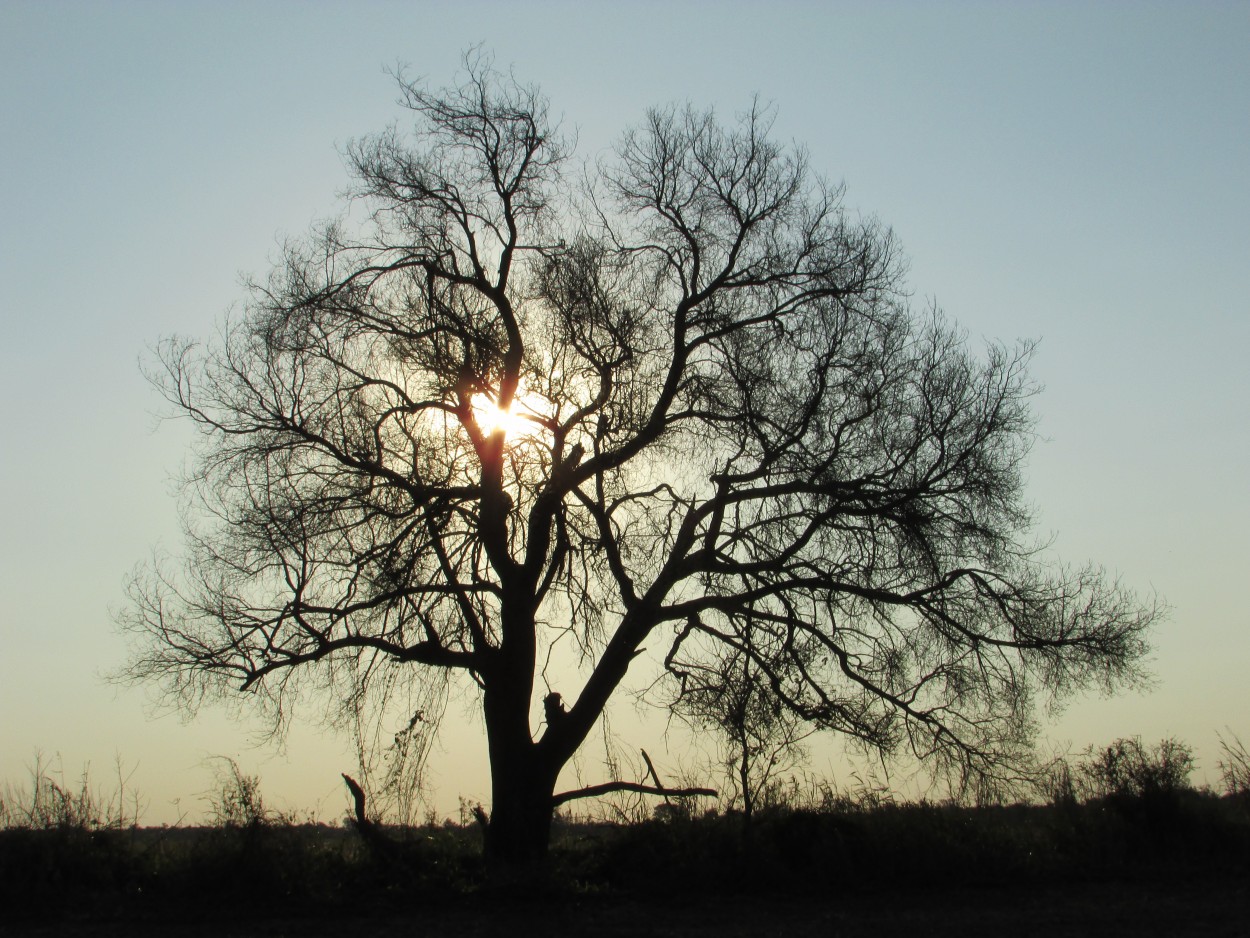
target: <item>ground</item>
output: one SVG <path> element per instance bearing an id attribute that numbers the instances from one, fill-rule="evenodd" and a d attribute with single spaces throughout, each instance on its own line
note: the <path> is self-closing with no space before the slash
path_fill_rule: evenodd
<path id="1" fill-rule="evenodd" d="M 838 896 L 835 884 L 827 897 L 700 897 L 687 903 L 667 901 L 651 903 L 638 897 L 587 897 L 546 902 L 503 901 L 482 905 L 463 900 L 457 904 L 318 918 L 300 917 L 233 919 L 215 910 L 191 910 L 184 916 L 85 920 L 71 915 L 54 922 L 0 925 L 0 935 L 15 938 L 117 938 L 121 936 L 183 938 L 340 938 L 350 935 L 479 938 L 533 934 L 548 938 L 591 936 L 595 938 L 733 938 L 737 936 L 803 938 L 918 936 L 945 938 L 1010 935 L 1061 938 L 1068 936 L 1250 936 L 1250 886 L 1243 882 L 1183 882 L 1094 883 L 1036 888 L 970 887 L 941 891 L 911 885 L 896 892 Z"/>

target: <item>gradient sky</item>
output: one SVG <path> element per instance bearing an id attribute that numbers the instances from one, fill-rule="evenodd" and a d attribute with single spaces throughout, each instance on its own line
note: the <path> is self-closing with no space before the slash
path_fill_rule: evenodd
<path id="1" fill-rule="evenodd" d="M 346 803 L 338 773 L 354 767 L 349 746 L 309 723 L 297 725 L 285 750 L 256 746 L 256 727 L 211 710 L 190 723 L 154 712 L 141 689 L 115 689 L 100 678 L 127 653 L 112 623 L 128 572 L 156 546 L 178 550 L 177 505 L 169 486 L 187 451 L 187 427 L 154 420 L 161 403 L 138 372 L 143 351 L 167 333 L 206 336 L 241 293 L 239 274 L 265 271 L 279 238 L 335 212 L 347 179 L 338 148 L 402 116 L 386 67 L 402 63 L 437 86 L 452 80 L 463 48 L 481 42 L 524 80 L 539 83 L 591 158 L 654 104 L 687 100 L 731 115 L 755 94 L 777 105 L 776 136 L 806 144 L 814 167 L 847 185 L 847 204 L 892 226 L 911 259 L 910 283 L 919 302 L 932 297 L 974 337 L 1037 337 L 1039 440 L 1028 465 L 1040 536 L 1053 535 L 1055 555 L 1077 564 L 1094 558 L 1143 594 L 1158 593 L 1173 609 L 1155 637 L 1153 692 L 1076 702 L 1047 726 L 1050 741 L 1077 749 L 1123 736 L 1178 737 L 1196 747 L 1202 778 L 1217 779 L 1218 730 L 1250 736 L 1250 609 L 1243 599 L 1250 562 L 1250 291 L 1250 3 L 638 3 L 0 2 L 0 531 L 0 780 L 20 781 L 37 750 L 60 755 L 70 776 L 88 762 L 104 784 L 117 754 L 148 801 L 147 823 L 199 816 L 214 754 L 237 757 L 275 803 L 337 817 Z M 433 774 L 439 814 L 454 813 L 457 796 L 487 797 L 483 742 L 455 702 Z M 683 749 L 633 728 L 624 746 L 647 745 L 665 772 L 679 769 Z M 595 754 L 586 755 L 587 782 L 604 779 Z M 842 777 L 822 749 L 812 767 Z"/>

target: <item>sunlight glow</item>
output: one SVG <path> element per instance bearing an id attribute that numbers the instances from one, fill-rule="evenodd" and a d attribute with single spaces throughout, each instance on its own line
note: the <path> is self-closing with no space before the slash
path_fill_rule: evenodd
<path id="1" fill-rule="evenodd" d="M 532 419 L 527 419 L 526 414 L 533 414 L 537 412 L 526 400 L 522 393 L 518 393 L 510 409 L 500 409 L 489 396 L 483 394 L 475 395 L 472 401 L 474 418 L 482 432 L 488 435 L 501 430 L 506 437 L 514 440 L 526 436 L 532 436 L 538 431 L 538 426 Z"/>

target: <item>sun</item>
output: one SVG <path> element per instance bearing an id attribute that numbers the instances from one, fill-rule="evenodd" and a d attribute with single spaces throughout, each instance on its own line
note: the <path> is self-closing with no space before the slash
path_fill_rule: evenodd
<path id="1" fill-rule="evenodd" d="M 501 430 L 505 437 L 514 440 L 535 435 L 539 426 L 532 418 L 538 413 L 536 400 L 530 395 L 518 392 L 509 409 L 499 408 L 491 396 L 484 394 L 474 395 L 471 403 L 474 419 L 484 434 L 489 435 Z"/>

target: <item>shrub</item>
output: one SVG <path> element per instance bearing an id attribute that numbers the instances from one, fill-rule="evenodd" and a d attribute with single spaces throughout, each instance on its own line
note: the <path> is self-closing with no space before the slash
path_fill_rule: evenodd
<path id="1" fill-rule="evenodd" d="M 219 767 L 216 773 L 216 788 L 205 796 L 209 803 L 208 816 L 215 826 L 230 829 L 255 829 L 275 824 L 291 826 L 297 822 L 296 817 L 268 808 L 261 794 L 259 776 L 246 774 L 234 760 L 224 756 L 216 757 Z"/>
<path id="2" fill-rule="evenodd" d="M 68 782 L 59 759 L 55 766 L 41 753 L 37 753 L 34 764 L 29 768 L 30 782 L 29 787 L 5 783 L 0 800 L 0 828 L 9 829 L 103 831 L 137 826 L 142 810 L 141 798 L 129 786 L 131 772 L 127 772 L 119 759 L 116 766 L 117 781 L 115 790 L 106 795 L 91 780 L 89 765 L 85 766 L 76 783 Z"/>
<path id="3" fill-rule="evenodd" d="M 1219 735 L 1222 755 L 1217 764 L 1220 770 L 1222 780 L 1226 794 L 1238 797 L 1250 797 L 1250 755 L 1239 738 L 1230 732 L 1231 741 Z"/>
<path id="4" fill-rule="evenodd" d="M 1078 783 L 1086 798 L 1131 797 L 1139 798 L 1166 797 L 1191 788 L 1188 779 L 1196 765 L 1191 747 L 1175 739 L 1165 739 L 1153 747 L 1144 747 L 1139 737 L 1119 739 L 1102 749 L 1089 748 L 1078 768 L 1080 779 Z"/>

